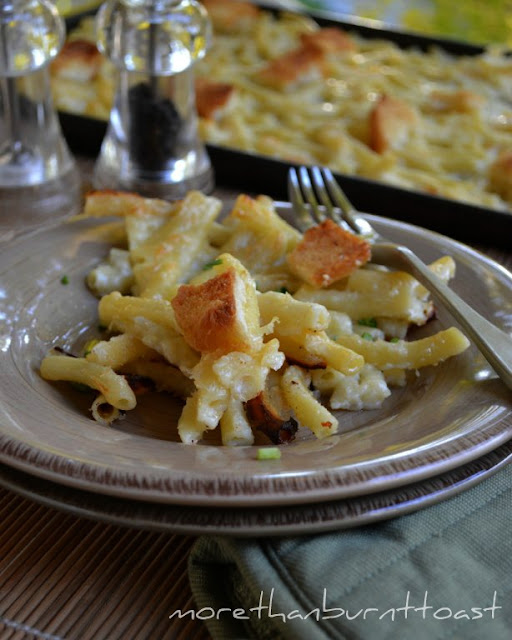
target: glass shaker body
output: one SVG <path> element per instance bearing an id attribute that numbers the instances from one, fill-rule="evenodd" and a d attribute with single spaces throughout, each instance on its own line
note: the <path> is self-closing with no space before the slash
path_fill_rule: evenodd
<path id="1" fill-rule="evenodd" d="M 107 131 L 95 169 L 94 186 L 132 190 L 146 195 L 169 198 L 180 198 L 191 189 L 210 191 L 213 186 L 213 175 L 209 158 L 197 132 L 193 65 L 195 61 L 204 55 L 210 38 L 210 27 L 204 10 L 193 0 L 163 0 L 159 2 L 145 2 L 141 0 L 118 0 L 105 3 L 101 8 L 97 18 L 99 47 L 118 68 L 118 85 Z"/>
<path id="2" fill-rule="evenodd" d="M 74 161 L 63 138 L 52 100 L 48 64 L 58 53 L 63 43 L 64 35 L 64 25 L 53 5 L 45 0 L 14 0 L 0 5 L 0 213 L 6 213 L 15 206 L 18 215 L 36 213 L 41 219 L 74 211 L 78 205 L 80 185 Z"/>

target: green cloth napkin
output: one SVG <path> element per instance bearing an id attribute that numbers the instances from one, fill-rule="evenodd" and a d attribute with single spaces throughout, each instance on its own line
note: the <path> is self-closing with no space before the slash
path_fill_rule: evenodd
<path id="1" fill-rule="evenodd" d="M 237 539 L 221 537 L 203 537 L 198 539 L 190 554 L 189 573 L 195 603 L 192 615 L 205 621 L 214 640 L 242 640 L 255 638 L 259 640 L 355 640 L 509 640 L 512 636 L 512 476 L 510 468 L 506 468 L 462 494 L 418 512 L 375 524 L 325 534 L 282 538 Z"/>

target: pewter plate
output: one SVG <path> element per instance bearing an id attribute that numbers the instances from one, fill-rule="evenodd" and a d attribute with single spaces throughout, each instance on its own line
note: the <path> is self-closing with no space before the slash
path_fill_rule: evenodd
<path id="1" fill-rule="evenodd" d="M 25 473 L 89 492 L 144 501 L 192 506 L 235 507 L 310 504 L 372 494 L 423 481 L 476 460 L 512 438 L 512 397 L 474 347 L 439 367 L 426 369 L 403 389 L 396 390 L 379 410 L 342 414 L 340 434 L 320 441 L 304 430 L 293 443 L 283 448 L 281 460 L 261 462 L 256 459 L 256 447 L 225 448 L 213 442 L 190 447 L 179 443 L 175 425 L 180 406 L 170 397 L 144 396 L 136 410 L 112 429 L 92 422 L 88 412 L 89 397 L 62 384 L 51 384 L 39 378 L 38 369 L 43 355 L 55 344 L 71 347 L 81 344 L 97 331 L 97 302 L 84 285 L 85 274 L 105 256 L 110 245 L 109 225 L 88 220 L 50 227 L 1 248 L 0 265 L 0 461 Z M 407 244 L 427 262 L 447 253 L 454 257 L 459 267 L 453 286 L 472 306 L 510 333 L 512 329 L 512 275 L 491 260 L 451 239 L 399 222 L 372 216 L 368 218 L 385 236 Z M 425 330 L 435 332 L 454 323 L 441 309 Z M 278 206 L 283 216 L 290 216 L 290 206 L 284 203 Z M 64 273 L 70 284 L 60 284 Z"/>

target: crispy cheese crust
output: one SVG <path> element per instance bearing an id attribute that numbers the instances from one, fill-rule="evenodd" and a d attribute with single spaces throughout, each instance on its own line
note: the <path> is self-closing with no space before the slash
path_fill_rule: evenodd
<path id="1" fill-rule="evenodd" d="M 475 92 L 467 90 L 458 90 L 453 92 L 441 91 L 433 91 L 430 95 L 434 102 L 434 110 L 441 112 L 469 113 L 476 112 L 485 104 L 485 98 L 481 95 Z"/>
<path id="2" fill-rule="evenodd" d="M 326 287 L 335 282 L 344 278 L 367 262 L 371 256 L 370 244 L 365 240 L 343 229 L 330 220 L 326 220 L 321 224 L 311 228 L 305 232 L 302 240 L 288 256 L 288 263 L 292 271 L 308 283 L 317 288 Z"/>
<path id="3" fill-rule="evenodd" d="M 112 190 L 99 190 L 87 193 L 85 197 L 84 215 L 93 217 L 142 215 L 148 215 L 169 214 L 173 207 L 179 205 L 178 201 L 172 203 L 154 198 L 147 198 L 135 193 Z"/>
<path id="4" fill-rule="evenodd" d="M 346 33 L 340 29 L 335 27 L 326 27 L 310 33 L 301 34 L 301 41 L 304 46 L 309 47 L 316 47 L 327 53 L 346 51 L 355 51 L 357 48 L 352 38 Z"/>
<path id="5" fill-rule="evenodd" d="M 298 428 L 297 422 L 289 416 L 284 417 L 279 414 L 279 410 L 272 402 L 269 394 L 262 391 L 255 397 L 246 402 L 244 407 L 247 418 L 252 428 L 264 434 L 275 444 L 281 444 L 285 442 L 289 442 L 295 438 L 295 434 Z"/>
<path id="6" fill-rule="evenodd" d="M 246 351 L 251 347 L 239 325 L 237 316 L 238 306 L 236 295 L 236 281 L 237 275 L 234 268 L 229 269 L 199 285 L 181 285 L 171 303 L 178 323 L 187 342 L 195 349 L 203 353 L 216 352 Z"/>
<path id="7" fill-rule="evenodd" d="M 287 89 L 303 81 L 309 80 L 313 76 L 322 75 L 322 67 L 327 54 L 345 51 L 354 51 L 356 47 L 352 39 L 340 29 L 334 27 L 320 29 L 314 32 L 301 34 L 301 46 L 273 60 L 258 72 L 257 79 L 263 84 L 278 89 Z"/>
<path id="8" fill-rule="evenodd" d="M 252 4 L 241 0 L 201 0 L 208 13 L 215 30 L 219 32 L 230 32 L 247 30 L 251 25 L 251 21 L 258 17 L 260 12 L 259 8 Z"/>
<path id="9" fill-rule="evenodd" d="M 502 151 L 489 168 L 488 177 L 488 181 L 489 189 L 507 200 L 512 200 L 512 151 Z"/>
<path id="10" fill-rule="evenodd" d="M 418 123 L 418 118 L 416 112 L 405 102 L 387 95 L 383 95 L 370 113 L 370 145 L 372 149 L 378 153 L 383 153 L 389 149 L 394 148 L 406 141 L 407 135 L 412 128 Z"/>
<path id="11" fill-rule="evenodd" d="M 259 82 L 268 86 L 278 89 L 287 89 L 306 79 L 310 79 L 312 75 L 320 75 L 320 67 L 324 57 L 323 51 L 318 46 L 303 46 L 273 60 L 266 66 L 259 71 L 256 76 Z"/>
<path id="12" fill-rule="evenodd" d="M 68 78 L 74 80 L 88 81 L 93 79 L 100 67 L 103 59 L 101 54 L 94 44 L 86 40 L 77 39 L 77 40 L 66 41 L 59 55 L 52 64 L 52 72 L 61 78 Z"/>
<path id="13" fill-rule="evenodd" d="M 233 84 L 226 83 L 212 82 L 204 78 L 197 78 L 195 83 L 196 97 L 196 105 L 199 116 L 206 119 L 211 119 L 227 106 L 233 96 L 234 88 Z"/>

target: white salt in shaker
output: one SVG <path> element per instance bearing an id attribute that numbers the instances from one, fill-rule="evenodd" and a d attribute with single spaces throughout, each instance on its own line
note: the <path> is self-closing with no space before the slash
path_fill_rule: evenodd
<path id="1" fill-rule="evenodd" d="M 76 212 L 80 206 L 80 181 L 76 167 L 62 134 L 52 98 L 48 65 L 61 49 L 65 34 L 64 24 L 54 5 L 46 0 L 12 0 L 0 4 L 0 209 L 2 230 L 8 225 L 24 225 L 28 228 L 54 220 L 58 217 Z"/>

